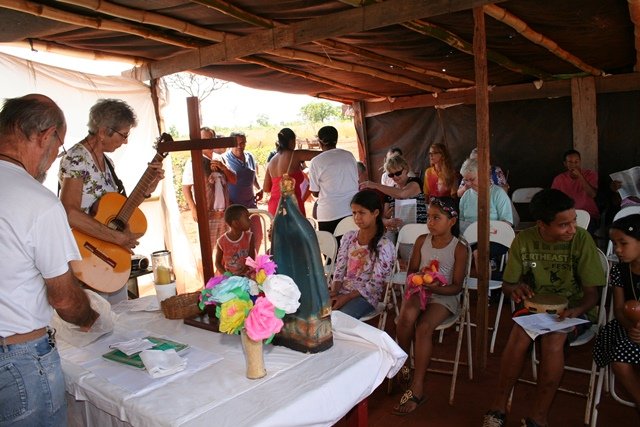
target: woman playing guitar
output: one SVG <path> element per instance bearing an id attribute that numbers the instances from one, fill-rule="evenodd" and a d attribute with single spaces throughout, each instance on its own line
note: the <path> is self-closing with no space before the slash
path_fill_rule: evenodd
<path id="1" fill-rule="evenodd" d="M 90 109 L 87 136 L 68 150 L 60 162 L 59 179 L 61 186 L 60 198 L 65 210 L 84 259 L 88 249 L 99 256 L 90 263 L 95 267 L 120 270 L 124 276 L 124 265 L 116 267 L 117 262 L 112 258 L 101 253 L 96 244 L 82 244 L 77 232 L 126 250 L 130 268 L 130 255 L 146 229 L 146 221 L 143 214 L 144 228 L 133 226 L 134 215 L 131 222 L 118 226 L 98 218 L 97 212 L 101 204 L 100 199 L 108 192 L 124 193 L 124 188 L 115 175 L 112 161 L 104 154 L 112 152 L 127 142 L 131 129 L 137 125 L 137 118 L 132 108 L 124 101 L 113 99 L 101 99 Z M 158 155 L 151 164 L 136 189 L 142 194 L 149 195 L 165 175 Z M 108 286 L 104 289 L 94 285 L 89 277 L 81 277 L 80 268 L 74 268 L 75 275 L 82 281 L 99 290 L 110 292 L 118 289 L 112 289 Z M 99 274 L 95 274 L 98 283 L 108 281 Z M 97 210 L 95 202 L 99 202 Z"/>

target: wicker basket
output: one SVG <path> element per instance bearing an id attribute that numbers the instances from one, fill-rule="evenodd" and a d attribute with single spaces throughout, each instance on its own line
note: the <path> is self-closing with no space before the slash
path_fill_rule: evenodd
<path id="1" fill-rule="evenodd" d="M 184 294 L 177 295 L 164 300 L 161 303 L 161 309 L 166 318 L 171 319 L 182 319 L 195 316 L 201 313 L 201 311 L 198 306 L 200 292 L 193 292 Z"/>

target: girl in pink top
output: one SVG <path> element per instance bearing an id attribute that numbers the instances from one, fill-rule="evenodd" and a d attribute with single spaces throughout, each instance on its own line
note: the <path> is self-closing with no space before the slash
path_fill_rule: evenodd
<path id="1" fill-rule="evenodd" d="M 244 206 L 235 204 L 228 207 L 225 211 L 224 218 L 229 230 L 218 239 L 215 261 L 216 270 L 216 274 L 221 275 L 228 272 L 234 275 L 244 275 L 248 270 L 245 261 L 248 256 L 255 257 L 255 245 L 253 236 L 250 230 L 251 226 L 251 222 L 248 209 Z"/>

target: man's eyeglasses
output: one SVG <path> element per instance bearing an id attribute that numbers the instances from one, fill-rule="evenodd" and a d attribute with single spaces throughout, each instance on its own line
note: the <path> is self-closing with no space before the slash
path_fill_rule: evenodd
<path id="1" fill-rule="evenodd" d="M 405 169 L 403 169 L 399 171 L 394 173 L 389 172 L 387 173 L 390 178 L 396 177 L 400 177 L 402 174 L 404 170 Z"/>
<path id="2" fill-rule="evenodd" d="M 58 156 L 57 154 L 57 158 L 60 158 L 66 155 L 67 153 L 67 152 L 64 146 L 64 142 L 61 139 L 59 135 L 57 130 L 54 132 L 56 136 L 61 145 L 62 152 L 59 152 Z"/>
<path id="3" fill-rule="evenodd" d="M 120 132 L 117 130 L 113 128 L 110 128 L 111 130 L 119 135 L 125 140 L 128 138 L 130 133 L 124 133 Z"/>

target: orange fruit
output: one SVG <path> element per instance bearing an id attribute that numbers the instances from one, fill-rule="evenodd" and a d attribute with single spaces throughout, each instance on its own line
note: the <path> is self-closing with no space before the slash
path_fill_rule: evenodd
<path id="1" fill-rule="evenodd" d="M 425 274 L 423 277 L 423 281 L 426 283 L 430 284 L 432 283 L 434 279 L 433 278 L 430 274 Z"/>
<path id="2" fill-rule="evenodd" d="M 423 285 L 424 281 L 423 282 L 423 277 L 419 275 L 414 275 L 411 279 L 412 283 L 417 286 Z"/>

